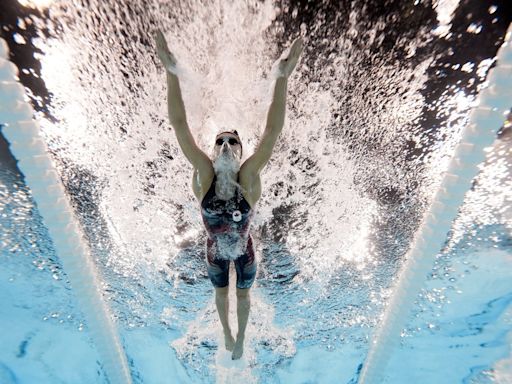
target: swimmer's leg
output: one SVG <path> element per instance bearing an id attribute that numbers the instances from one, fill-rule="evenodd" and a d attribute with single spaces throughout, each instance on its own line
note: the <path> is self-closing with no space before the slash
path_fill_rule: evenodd
<path id="1" fill-rule="evenodd" d="M 232 335 L 231 330 L 229 324 L 229 320 L 228 316 L 229 312 L 228 286 L 220 288 L 215 288 L 216 297 L 215 298 L 216 305 L 220 320 L 223 328 L 225 341 L 225 348 L 229 351 L 233 351 L 235 341 Z"/>
<path id="2" fill-rule="evenodd" d="M 237 291 L 236 289 L 237 301 L 238 333 L 233 351 L 232 358 L 234 360 L 241 358 L 243 351 L 246 327 L 247 325 L 250 308 L 250 298 L 249 291 L 255 279 L 257 267 L 254 250 L 252 238 L 249 236 L 246 253 L 234 261 L 237 277 Z"/>
<path id="3" fill-rule="evenodd" d="M 248 318 L 250 310 L 250 296 L 249 294 L 250 288 L 243 289 L 237 288 L 236 292 L 237 300 L 238 332 L 232 355 L 232 360 L 240 359 L 243 353 L 246 325 L 247 327 Z"/>
<path id="4" fill-rule="evenodd" d="M 225 342 L 225 346 L 228 351 L 232 351 L 234 346 L 234 341 L 229 324 L 228 316 L 229 310 L 228 292 L 229 274 L 229 261 L 225 260 L 219 260 L 215 258 L 216 254 L 216 248 L 214 243 L 211 239 L 207 239 L 207 256 L 206 258 L 208 275 L 215 289 L 215 298 L 216 306 L 224 333 Z"/>

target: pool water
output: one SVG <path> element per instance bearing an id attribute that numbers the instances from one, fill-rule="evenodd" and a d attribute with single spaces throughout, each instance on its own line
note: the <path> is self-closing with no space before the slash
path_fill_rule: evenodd
<path id="1" fill-rule="evenodd" d="M 431 201 L 512 18 L 507 2 L 364 2 L 207 2 L 123 1 L 23 2 L 10 0 L 0 5 L 2 30 L 47 143 L 88 242 L 102 282 L 103 295 L 113 312 L 135 383 L 355 383 L 394 281 L 425 211 Z M 384 383 L 503 383 L 510 382 L 512 305 L 512 137 L 509 119 L 497 135 L 436 260 L 411 313 L 399 348 L 394 350 L 382 379 Z M 204 262 L 205 234 L 190 186 L 192 170 L 181 153 L 167 119 L 165 77 L 155 55 L 152 34 L 157 27 L 163 30 L 182 67 L 181 81 L 189 124 L 200 146 L 209 153 L 217 131 L 237 128 L 247 157 L 258 143 L 269 102 L 271 64 L 296 35 L 304 36 L 305 48 L 296 72 L 289 81 L 287 121 L 272 158 L 262 175 L 263 192 L 251 230 L 257 244 L 258 269 L 243 359 L 234 363 L 222 346 L 222 335 Z M 107 383 L 106 375 L 73 292 L 33 198 L 6 145 L 0 137 L 0 228 L 1 240 L 0 297 L 0 345 L 0 383 Z"/>

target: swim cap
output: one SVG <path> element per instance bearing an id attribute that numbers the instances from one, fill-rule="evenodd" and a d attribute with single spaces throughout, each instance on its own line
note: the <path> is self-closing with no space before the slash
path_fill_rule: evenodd
<path id="1" fill-rule="evenodd" d="M 218 133 L 216 137 L 218 137 L 226 133 L 232 134 L 236 136 L 237 136 L 238 140 L 240 144 L 241 151 L 240 152 L 240 157 L 242 157 L 243 151 L 243 147 L 242 142 L 238 133 L 237 130 L 233 130 L 231 131 L 223 131 L 219 133 Z"/>

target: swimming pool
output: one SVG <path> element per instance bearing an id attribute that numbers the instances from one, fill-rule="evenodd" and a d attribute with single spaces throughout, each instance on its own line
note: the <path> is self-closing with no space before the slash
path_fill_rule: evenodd
<path id="1" fill-rule="evenodd" d="M 114 317 L 134 383 L 190 382 L 355 383 L 393 282 L 451 155 L 511 18 L 504 4 L 482 5 L 449 2 L 436 4 L 389 2 L 383 7 L 368 3 L 318 4 L 255 2 L 227 4 L 215 1 L 201 6 L 186 2 L 177 8 L 166 2 L 148 3 L 55 2 L 39 9 L 15 7 L 15 23 L 1 21 L 34 108 L 37 120 L 79 220 L 101 280 L 101 292 Z M 390 351 L 390 360 L 380 382 L 471 383 L 506 382 L 506 358 L 510 356 L 511 288 L 510 127 L 504 126 L 491 148 L 437 259 L 410 316 L 399 347 Z M 279 46 L 301 31 L 310 39 L 297 76 L 291 80 L 287 127 L 264 179 L 266 188 L 252 232 L 258 240 L 259 271 L 248 332 L 246 358 L 234 364 L 219 346 L 220 330 L 203 261 L 204 235 L 188 183 L 190 172 L 166 123 L 163 75 L 155 65 L 148 26 L 164 28 L 187 67 L 183 81 L 187 110 L 201 146 L 206 148 L 222 124 L 239 128 L 248 152 L 254 147 L 264 114 L 269 82 L 265 78 Z M 0 372 L 1 383 L 107 383 L 103 362 L 90 338 L 81 310 L 30 193 L 8 153 L 3 152 L 0 191 L 2 330 Z M 35 56 L 35 62 L 20 64 L 27 51 Z"/>

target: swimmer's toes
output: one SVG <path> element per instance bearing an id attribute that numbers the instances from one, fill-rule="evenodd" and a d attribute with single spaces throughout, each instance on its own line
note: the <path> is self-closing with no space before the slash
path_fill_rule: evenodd
<path id="1" fill-rule="evenodd" d="M 225 335 L 225 347 L 227 351 L 233 351 L 235 343 L 233 336 L 229 335 Z"/>
<path id="2" fill-rule="evenodd" d="M 243 341 L 241 342 L 237 341 L 234 346 L 234 347 L 232 355 L 232 360 L 237 360 L 241 358 L 243 354 Z"/>

